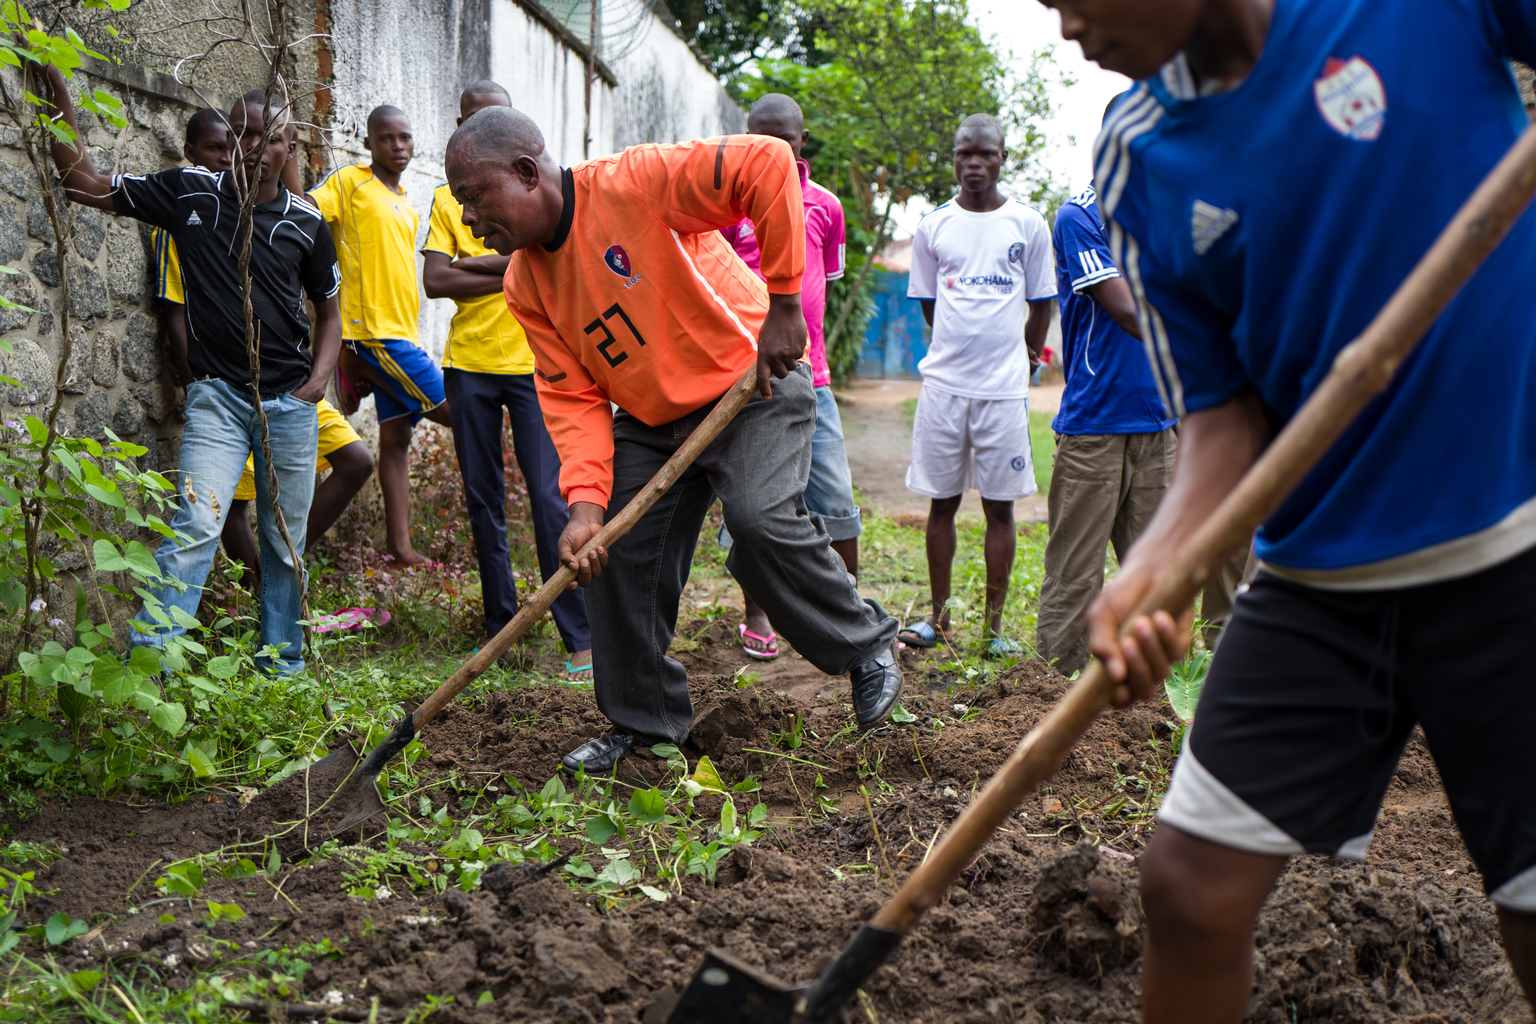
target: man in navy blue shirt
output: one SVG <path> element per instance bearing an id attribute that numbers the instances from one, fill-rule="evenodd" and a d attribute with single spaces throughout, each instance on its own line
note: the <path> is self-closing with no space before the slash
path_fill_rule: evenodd
<path id="1" fill-rule="evenodd" d="M 1052 235 L 1061 318 L 1065 388 L 1053 426 L 1057 439 L 1048 503 L 1050 534 L 1045 553 L 1036 632 L 1038 653 L 1068 676 L 1088 663 L 1087 609 L 1103 588 L 1106 544 L 1111 544 L 1122 562 L 1161 500 L 1173 467 L 1177 444 L 1174 421 L 1162 404 L 1138 332 L 1135 303 L 1110 254 L 1100 218 L 1095 190 L 1090 186 L 1059 209 Z"/>
<path id="2" fill-rule="evenodd" d="M 1307 852 L 1363 859 L 1383 795 L 1415 725 L 1422 726 L 1460 830 L 1496 910 L 1512 965 L 1528 996 L 1536 991 L 1536 796 L 1526 780 L 1536 717 L 1527 639 L 1536 629 L 1536 296 L 1536 214 L 1519 221 L 1374 401 L 1258 533 L 1260 572 L 1236 604 L 1140 871 L 1148 928 L 1142 990 L 1147 1023 L 1241 1021 L 1252 987 L 1252 929 L 1260 907 L 1290 857 Z M 1047 0 L 1089 59 L 1142 81 L 1114 108 L 1096 147 L 1095 177 L 1115 259 L 1132 290 L 1162 399 L 1181 419 L 1180 456 L 1163 505 L 1090 614 L 1091 650 L 1122 685 L 1118 700 L 1149 699 L 1189 641 L 1189 614 L 1138 619 L 1123 642 L 1117 631 L 1184 541 L 1207 518 L 1379 309 L 1528 122 L 1506 60 L 1536 61 L 1536 0 Z"/>

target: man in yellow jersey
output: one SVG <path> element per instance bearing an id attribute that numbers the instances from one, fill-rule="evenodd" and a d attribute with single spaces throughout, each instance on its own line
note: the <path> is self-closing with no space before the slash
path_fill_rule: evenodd
<path id="1" fill-rule="evenodd" d="M 331 476 L 315 488 L 307 524 L 307 537 L 318 538 L 333 524 L 373 472 L 372 454 L 344 417 L 323 398 L 318 402 L 319 432 L 317 471 L 332 470 Z M 161 227 L 152 229 L 152 244 L 156 259 L 156 291 L 168 337 L 173 371 L 180 386 L 185 387 L 193 377 L 188 363 L 184 289 L 176 243 Z M 259 593 L 259 559 L 257 542 L 249 521 L 246 503 L 256 497 L 253 457 L 250 457 L 226 515 L 221 537 L 227 553 L 245 566 L 253 593 Z M 196 112 L 187 122 L 183 154 L 189 163 L 217 172 L 231 169 L 230 141 L 225 115 L 211 107 Z"/>
<path id="2" fill-rule="evenodd" d="M 341 294 L 344 344 L 358 356 L 362 374 L 374 387 L 380 431 L 378 469 L 385 507 L 387 551 L 397 562 L 412 566 L 429 561 L 414 551 L 409 536 L 409 448 L 414 424 L 424 417 L 445 425 L 450 424 L 441 371 L 417 342 L 419 305 L 414 251 L 419 217 L 399 181 L 414 153 L 414 140 L 406 114 L 394 106 L 379 106 L 369 115 L 364 145 L 372 160 L 338 169 L 309 194 L 332 229 L 343 279 Z"/>
<path id="3" fill-rule="evenodd" d="M 503 408 L 511 415 L 514 453 L 527 484 L 539 565 L 544 579 L 559 570 L 557 543 L 570 517 L 559 487 L 560 459 L 545 425 L 535 389 L 534 359 L 522 327 L 506 306 L 502 278 L 509 260 L 483 245 L 462 222 L 462 208 L 445 183 L 434 191 L 424 255 L 423 283 L 429 298 L 453 298 L 458 306 L 443 359 L 444 387 L 451 406 L 452 430 L 478 555 L 487 635 L 495 635 L 516 614 L 518 603 L 507 543 L 503 447 Z M 591 679 L 591 640 L 585 606 L 579 593 L 565 593 L 554 602 L 552 614 L 569 656 L 566 674 L 575 679 Z M 508 92 L 492 81 L 475 81 L 461 93 L 458 125 L 484 107 L 511 107 Z"/>

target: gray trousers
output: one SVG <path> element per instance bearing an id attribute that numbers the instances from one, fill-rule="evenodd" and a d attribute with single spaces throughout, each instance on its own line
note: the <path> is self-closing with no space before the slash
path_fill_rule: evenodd
<path id="1" fill-rule="evenodd" d="M 893 642 L 898 622 L 862 599 L 818 517 L 809 516 L 802 498 L 809 474 L 817 403 L 808 368 L 803 363 L 784 379 L 774 381 L 771 401 L 756 395 L 630 533 L 611 547 L 607 568 L 584 592 L 592 633 L 595 692 L 599 708 L 616 726 L 644 738 L 685 741 L 693 716 L 685 669 L 666 655 L 675 630 L 680 599 L 705 515 L 717 494 L 734 543 L 726 563 L 730 572 L 761 605 L 777 629 L 801 655 L 822 671 L 837 676 L 876 657 Z M 695 430 L 713 407 L 713 403 L 671 423 L 650 427 L 621 410 L 614 417 L 613 491 L 607 516 L 616 516 Z"/>

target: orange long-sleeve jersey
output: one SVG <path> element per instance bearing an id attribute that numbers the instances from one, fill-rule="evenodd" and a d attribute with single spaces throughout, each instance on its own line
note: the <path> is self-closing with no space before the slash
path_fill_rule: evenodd
<path id="1" fill-rule="evenodd" d="M 564 171 L 565 212 L 553 243 L 515 252 L 504 278 L 504 292 L 534 351 L 539 402 L 562 463 L 560 487 L 567 502 L 585 501 L 607 506 L 612 491 L 612 402 L 652 427 L 673 421 L 720 397 L 757 359 L 757 335 L 768 308 L 768 294 L 798 294 L 805 261 L 804 211 L 798 172 L 788 143 L 764 136 L 734 135 L 673 145 L 641 145 Z M 766 285 L 739 258 L 718 231 L 750 216 L 757 230 Z"/>

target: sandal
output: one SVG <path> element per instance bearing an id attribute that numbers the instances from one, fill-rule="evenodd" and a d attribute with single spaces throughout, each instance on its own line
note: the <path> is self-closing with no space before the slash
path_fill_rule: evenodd
<path id="1" fill-rule="evenodd" d="M 932 648 L 937 646 L 940 641 L 949 642 L 953 637 L 953 631 L 943 632 L 938 631 L 930 622 L 924 620 L 904 628 L 898 632 L 897 639 L 910 647 L 923 648 Z"/>
<path id="2" fill-rule="evenodd" d="M 339 405 L 344 416 L 351 416 L 356 414 L 364 397 L 371 393 L 371 387 L 364 381 L 355 384 L 342 367 L 340 358 L 338 360 L 335 372 L 335 382 Z"/>
<path id="3" fill-rule="evenodd" d="M 332 614 L 316 613 L 314 632 L 319 633 L 356 630 L 366 626 L 381 627 L 387 624 L 392 618 L 388 610 L 350 607 L 341 609 Z"/>
<path id="4" fill-rule="evenodd" d="M 984 656 L 988 659 L 998 660 L 1013 656 L 1019 656 L 1023 654 L 1023 650 L 1018 643 L 1001 636 L 996 636 L 989 642 Z"/>
<path id="5" fill-rule="evenodd" d="M 594 677 L 593 665 L 591 661 L 581 666 L 574 666 L 571 660 L 567 659 L 565 663 L 566 677 L 567 681 L 578 682 L 591 682 Z"/>
<path id="6" fill-rule="evenodd" d="M 738 625 L 738 633 L 744 653 L 757 660 L 766 661 L 772 660 L 778 657 L 779 653 L 776 643 L 776 633 L 770 632 L 766 637 L 750 631 L 744 622 Z M 764 650 L 757 650 L 748 646 L 746 642 L 748 638 L 758 641 L 764 646 Z"/>

